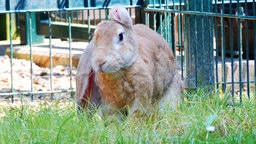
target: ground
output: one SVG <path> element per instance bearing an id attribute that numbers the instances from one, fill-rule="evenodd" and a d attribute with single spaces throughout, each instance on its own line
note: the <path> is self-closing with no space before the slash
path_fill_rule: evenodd
<path id="1" fill-rule="evenodd" d="M 13 92 L 27 92 L 31 90 L 31 86 L 33 89 L 33 91 L 41 91 L 41 92 L 53 90 L 67 90 L 71 88 L 75 89 L 75 82 L 76 68 L 72 66 L 71 72 L 69 66 L 57 66 L 53 67 L 52 72 L 52 90 L 50 82 L 51 78 L 51 72 L 49 68 L 38 67 L 35 63 L 32 63 L 33 73 L 30 73 L 31 65 L 30 61 L 18 59 L 12 59 L 12 64 L 13 68 L 12 69 L 13 73 L 12 75 L 13 81 L 11 78 L 11 74 L 10 57 L 6 56 L 0 56 L 0 65 L 2 66 L 0 72 L 0 93 L 6 93 L 11 92 L 11 86 L 13 82 Z M 50 98 L 50 94 L 37 94 L 32 97 L 35 99 L 41 99 Z M 1 96 L 0 99 L 1 102 L 6 101 L 10 101 L 11 96 Z M 55 98 L 65 97 L 69 97 L 69 94 L 64 94 L 56 93 L 54 97 Z M 14 98 L 15 101 L 19 101 L 21 97 L 19 95 L 15 95 Z M 72 77 L 71 84 L 70 81 L 70 72 Z M 31 83 L 31 76 L 33 77 L 32 84 Z M 22 97 L 27 99 L 27 96 Z"/>

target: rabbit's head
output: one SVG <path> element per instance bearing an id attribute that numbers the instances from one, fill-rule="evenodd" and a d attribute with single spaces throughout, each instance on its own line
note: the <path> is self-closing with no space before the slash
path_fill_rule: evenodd
<path id="1" fill-rule="evenodd" d="M 93 48 L 92 57 L 92 66 L 95 72 L 114 73 L 121 69 L 130 67 L 136 60 L 138 56 L 138 48 L 136 40 L 136 35 L 133 29 L 132 24 L 132 20 L 129 14 L 125 8 L 118 6 L 113 8 L 110 14 L 112 20 L 102 22 L 98 24 L 96 29 L 94 33 L 94 36 L 90 44 Z"/>

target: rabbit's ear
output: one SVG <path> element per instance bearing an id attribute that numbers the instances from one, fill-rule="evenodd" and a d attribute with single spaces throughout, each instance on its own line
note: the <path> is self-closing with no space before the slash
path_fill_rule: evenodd
<path id="1" fill-rule="evenodd" d="M 95 82 L 95 74 L 93 70 L 91 70 L 90 74 L 84 77 L 87 77 L 84 80 L 85 84 L 83 85 L 85 89 L 84 90 L 83 95 L 83 99 L 82 97 L 81 104 L 80 102 L 82 108 L 89 108 L 87 109 L 91 110 L 100 105 L 101 98 L 100 94 L 98 90 L 98 88 Z"/>
<path id="2" fill-rule="evenodd" d="M 79 62 L 77 69 L 76 84 L 76 99 L 79 105 L 78 109 L 83 108 L 87 108 L 91 110 L 92 109 L 96 106 L 100 105 L 100 99 L 101 97 L 99 93 L 97 85 L 95 83 L 95 75 L 90 63 L 92 55 L 93 44 L 90 43 L 81 56 Z"/>
<path id="3" fill-rule="evenodd" d="M 120 5 L 117 5 L 113 7 L 110 13 L 111 20 L 117 21 L 118 22 L 122 24 L 130 27 L 131 25 L 132 27 L 132 20 L 128 12 L 124 7 Z"/>

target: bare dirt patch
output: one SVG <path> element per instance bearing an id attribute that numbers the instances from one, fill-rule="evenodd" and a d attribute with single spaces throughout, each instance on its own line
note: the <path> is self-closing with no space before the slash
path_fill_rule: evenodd
<path id="1" fill-rule="evenodd" d="M 43 93 L 49 91 L 63 91 L 72 89 L 75 90 L 75 82 L 76 68 L 72 67 L 70 71 L 70 66 L 57 66 L 53 67 L 51 74 L 50 68 L 39 67 L 39 66 L 26 60 L 18 59 L 12 59 L 12 61 L 10 59 L 8 56 L 0 56 L 0 94 L 6 93 L 10 93 L 14 92 L 19 94 L 13 96 L 15 101 L 42 100 L 52 100 L 51 97 L 55 100 L 62 99 L 70 99 L 71 97 L 70 93 L 53 93 L 55 94 Z M 12 96 L 8 95 L 0 95 L 0 102 L 8 102 L 12 100 Z M 40 92 L 40 94 L 28 95 L 22 95 L 23 92 L 29 92 L 31 91 L 36 92 Z M 12 70 L 12 75 L 10 74 Z M 12 88 L 13 85 L 13 90 Z"/>

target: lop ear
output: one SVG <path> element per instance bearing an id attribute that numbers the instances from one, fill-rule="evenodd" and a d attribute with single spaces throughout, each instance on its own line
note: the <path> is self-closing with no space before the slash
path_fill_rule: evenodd
<path id="1" fill-rule="evenodd" d="M 120 5 L 117 5 L 113 7 L 110 12 L 110 16 L 111 20 L 117 21 L 118 22 L 126 26 L 130 26 L 128 27 L 132 26 L 132 20 L 128 12 L 124 7 Z"/>
<path id="2" fill-rule="evenodd" d="M 86 49 L 83 52 L 80 58 L 77 69 L 76 80 L 76 101 L 78 105 L 78 110 L 80 110 L 86 108 L 90 110 L 92 110 L 95 106 L 99 106 L 101 102 L 100 98 L 101 98 L 100 94 L 99 93 L 97 85 L 95 83 L 95 74 L 92 68 L 91 64 L 91 60 L 92 54 L 93 44 L 90 43 Z"/>

